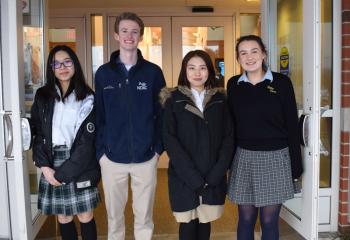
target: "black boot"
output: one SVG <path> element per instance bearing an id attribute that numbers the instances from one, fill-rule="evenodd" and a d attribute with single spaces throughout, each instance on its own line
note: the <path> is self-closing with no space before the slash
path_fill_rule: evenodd
<path id="1" fill-rule="evenodd" d="M 62 240 L 77 240 L 78 238 L 77 232 L 74 221 L 73 219 L 71 222 L 65 224 L 59 223 L 60 229 Z"/>
<path id="2" fill-rule="evenodd" d="M 97 239 L 97 235 L 96 224 L 94 218 L 92 220 L 86 223 L 81 223 L 80 221 L 81 232 L 81 236 L 83 240 L 95 240 Z"/>

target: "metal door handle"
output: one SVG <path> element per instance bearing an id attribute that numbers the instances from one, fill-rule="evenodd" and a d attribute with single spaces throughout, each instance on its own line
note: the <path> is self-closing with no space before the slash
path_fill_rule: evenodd
<path id="1" fill-rule="evenodd" d="M 320 140 L 320 155 L 323 155 L 327 157 L 328 155 L 329 157 L 329 152 L 326 148 L 322 142 L 321 138 Z"/>
<path id="2" fill-rule="evenodd" d="M 309 140 L 308 142 L 309 134 L 309 116 L 311 115 L 307 114 L 302 114 L 299 119 L 299 124 L 300 140 L 302 145 L 306 147 L 309 145 Z"/>
<path id="3" fill-rule="evenodd" d="M 10 159 L 12 158 L 13 143 L 13 130 L 11 116 L 10 118 L 11 112 L 5 111 L 4 116 L 4 118 L 8 133 L 8 135 L 7 140 L 8 138 L 8 143 L 6 144 L 5 153 L 5 158 Z"/>
<path id="4" fill-rule="evenodd" d="M 21 118 L 22 136 L 22 141 L 23 151 L 26 151 L 30 149 L 31 143 L 31 130 L 29 122 L 27 118 Z"/>

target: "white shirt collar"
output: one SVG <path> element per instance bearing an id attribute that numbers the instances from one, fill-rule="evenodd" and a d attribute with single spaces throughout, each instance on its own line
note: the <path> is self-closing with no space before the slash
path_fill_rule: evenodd
<path id="1" fill-rule="evenodd" d="M 267 70 L 263 78 L 259 82 L 266 80 L 269 80 L 271 82 L 273 81 L 273 77 L 272 73 L 270 69 L 267 69 Z M 240 81 L 246 82 L 250 82 L 247 76 L 246 72 L 244 72 L 240 77 L 237 82 L 238 83 L 242 82 Z"/>

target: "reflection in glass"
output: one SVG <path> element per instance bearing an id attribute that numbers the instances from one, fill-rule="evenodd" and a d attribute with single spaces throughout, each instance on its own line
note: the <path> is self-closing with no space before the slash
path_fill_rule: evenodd
<path id="1" fill-rule="evenodd" d="M 244 13 L 240 14 L 240 36 L 251 35 L 256 35 L 260 36 L 261 34 L 261 23 L 260 14 L 254 13 Z"/>
<path id="2" fill-rule="evenodd" d="M 277 3 L 277 50 L 278 68 L 277 66 L 278 71 L 289 76 L 293 83 L 298 109 L 303 109 L 303 58 L 302 60 L 303 52 L 303 34 L 302 0 L 297 0 L 293 1 L 287 0 L 279 0 Z M 302 197 L 303 191 L 300 193 L 295 195 L 293 199 L 286 201 L 283 205 L 283 207 L 300 220 L 302 215 Z"/>
<path id="3" fill-rule="evenodd" d="M 194 50 L 199 49 L 206 51 L 210 56 L 215 68 L 216 72 L 216 78 L 220 86 L 224 88 L 224 27 L 220 26 L 212 26 L 208 27 L 182 27 L 182 49 L 183 57 L 190 51 Z"/>
<path id="4" fill-rule="evenodd" d="M 331 139 L 332 133 L 332 118 L 321 118 L 320 133 L 320 187 L 322 188 L 331 187 L 331 161 L 332 151 L 331 153 L 332 145 Z"/>
<path id="5" fill-rule="evenodd" d="M 66 45 L 68 46 L 76 52 L 76 29 L 72 28 L 64 28 L 60 29 L 56 28 L 55 29 L 51 28 L 50 30 L 49 28 L 49 46 L 50 50 L 56 46 L 59 45 Z"/>
<path id="6" fill-rule="evenodd" d="M 327 110 L 331 113 L 332 105 L 332 85 L 333 81 L 332 76 L 332 61 L 333 57 L 332 42 L 332 8 L 332 0 L 322 0 L 321 3 L 321 83 L 320 102 L 321 110 L 323 109 Z M 321 113 L 320 145 L 320 187 L 324 188 L 331 187 L 331 181 L 332 151 L 331 153 L 332 145 L 332 117 L 322 117 L 322 110 Z"/>
<path id="7" fill-rule="evenodd" d="M 328 106 L 332 109 L 332 60 L 333 56 L 332 47 L 332 17 L 333 19 L 332 10 L 332 0 L 322 0 L 321 3 L 321 103 L 320 103 L 322 107 Z"/>
<path id="8" fill-rule="evenodd" d="M 92 15 L 91 18 L 91 30 L 92 58 L 92 65 L 93 79 L 94 79 L 96 71 L 97 71 L 98 67 L 102 65 L 103 63 L 103 19 L 102 15 Z"/>
<path id="9" fill-rule="evenodd" d="M 138 46 L 142 53 L 143 57 L 149 61 L 154 63 L 158 65 L 158 66 L 162 68 L 162 31 L 161 27 L 145 27 L 144 30 L 143 40 Z"/>
<path id="10" fill-rule="evenodd" d="M 277 59 L 280 60 L 277 69 L 290 77 L 293 83 L 298 109 L 303 109 L 303 58 L 302 60 L 303 52 L 303 46 L 302 42 L 303 38 L 302 0 L 290 1 L 284 0 L 280 0 L 277 4 Z"/>
<path id="11" fill-rule="evenodd" d="M 44 84 L 44 55 L 43 18 L 43 4 L 42 0 L 32 0 L 27 2 L 29 3 L 25 11 L 23 8 L 23 39 L 24 47 L 23 45 L 24 57 L 24 77 L 23 81 L 25 92 L 25 107 L 26 115 L 28 118 L 36 90 Z M 32 220 L 34 221 L 39 212 L 37 208 L 37 202 L 38 184 L 41 172 L 40 169 L 36 168 L 33 163 L 31 150 L 24 152 L 28 165 L 29 182 L 31 201 L 31 206 Z"/>

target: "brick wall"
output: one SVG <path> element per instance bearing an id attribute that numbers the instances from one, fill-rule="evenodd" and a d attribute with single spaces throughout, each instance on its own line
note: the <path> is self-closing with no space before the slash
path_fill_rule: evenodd
<path id="1" fill-rule="evenodd" d="M 339 198 L 338 225 L 339 232 L 349 232 L 350 228 L 350 220 L 348 212 L 349 212 L 349 204 L 348 200 L 350 199 L 348 190 L 349 186 L 349 163 L 350 135 L 349 131 L 350 127 L 350 120 L 349 116 L 350 108 L 350 0 L 342 0 L 342 59 L 341 100 L 342 115 L 341 118 L 341 127 L 340 166 L 340 175 Z"/>
<path id="2" fill-rule="evenodd" d="M 340 170 L 340 175 L 339 198 L 339 202 L 338 223 L 339 231 L 341 232 L 345 232 L 349 230 L 350 225 L 348 219 L 348 207 L 349 192 L 348 190 L 349 182 L 349 134 L 350 133 L 342 131 L 341 133 L 341 137 Z"/>

